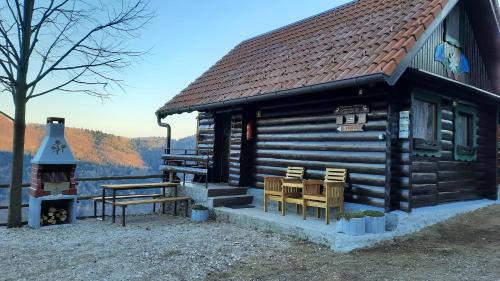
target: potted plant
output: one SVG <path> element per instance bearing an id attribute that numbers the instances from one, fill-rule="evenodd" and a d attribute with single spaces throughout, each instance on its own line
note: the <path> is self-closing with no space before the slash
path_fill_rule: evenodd
<path id="1" fill-rule="evenodd" d="M 365 234 L 365 216 L 363 212 L 347 212 L 343 213 L 341 212 L 336 214 L 337 226 L 337 232 L 341 232 L 350 235 L 354 236 L 361 235 Z"/>
<path id="2" fill-rule="evenodd" d="M 208 220 L 209 216 L 209 211 L 207 207 L 199 204 L 197 204 L 192 206 L 191 219 L 192 221 L 197 222 L 204 222 Z"/>
<path id="3" fill-rule="evenodd" d="M 385 224 L 386 222 L 384 213 L 379 211 L 367 210 L 368 211 L 364 211 L 365 216 L 366 232 L 369 233 L 384 233 L 385 231 Z"/>

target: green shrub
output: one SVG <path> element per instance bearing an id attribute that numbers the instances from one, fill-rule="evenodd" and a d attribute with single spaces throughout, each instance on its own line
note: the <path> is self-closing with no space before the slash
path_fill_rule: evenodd
<path id="1" fill-rule="evenodd" d="M 351 218 L 364 218 L 365 216 L 366 215 L 362 212 L 352 212 L 351 214 Z"/>
<path id="2" fill-rule="evenodd" d="M 344 219 L 348 221 L 353 218 L 364 218 L 365 216 L 366 215 L 362 212 L 338 212 L 335 214 L 335 218 L 338 222 L 338 220 Z"/>
<path id="3" fill-rule="evenodd" d="M 367 210 L 363 212 L 366 215 L 364 216 L 373 217 L 383 217 L 385 214 L 383 212 L 371 210 Z"/>
<path id="4" fill-rule="evenodd" d="M 207 207 L 200 204 L 197 204 L 192 206 L 192 210 L 208 210 L 208 208 Z"/>
<path id="5" fill-rule="evenodd" d="M 340 221 L 338 220 L 344 219 L 348 220 L 351 218 L 349 217 L 348 216 L 349 213 L 340 212 L 336 212 L 335 215 L 335 220 Z"/>

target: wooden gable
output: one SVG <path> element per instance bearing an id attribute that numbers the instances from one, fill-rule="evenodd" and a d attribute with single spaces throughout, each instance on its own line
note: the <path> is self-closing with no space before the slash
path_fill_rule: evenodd
<path id="1" fill-rule="evenodd" d="M 448 78 L 491 92 L 493 92 L 493 88 L 478 46 L 473 29 L 471 25 L 467 11 L 462 5 L 457 5 L 448 16 L 436 29 L 421 49 L 420 49 L 410 65 L 411 68 L 422 70 Z"/>

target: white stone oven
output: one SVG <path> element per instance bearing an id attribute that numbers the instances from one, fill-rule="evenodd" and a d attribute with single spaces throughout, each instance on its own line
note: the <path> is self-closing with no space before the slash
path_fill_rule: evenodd
<path id="1" fill-rule="evenodd" d="M 70 148 L 65 139 L 64 132 L 65 122 L 64 118 L 47 117 L 46 135 L 41 144 L 39 149 L 32 160 L 32 170 L 31 183 L 29 195 L 29 200 L 28 223 L 30 227 L 37 228 L 50 225 L 76 223 L 76 208 L 77 192 L 75 178 L 76 162 Z"/>

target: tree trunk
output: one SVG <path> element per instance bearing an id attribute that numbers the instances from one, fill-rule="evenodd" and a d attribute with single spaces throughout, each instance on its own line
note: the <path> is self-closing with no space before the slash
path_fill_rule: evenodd
<path id="1" fill-rule="evenodd" d="M 8 227 L 20 227 L 22 224 L 22 191 L 23 169 L 25 134 L 25 119 L 27 96 L 27 78 L 30 55 L 31 35 L 31 27 L 34 4 L 34 0 L 24 0 L 23 11 L 23 17 L 21 29 L 19 64 L 17 68 L 17 76 L 15 84 L 15 92 L 14 96 L 15 106 L 14 128 L 13 139 L 13 151 L 11 184 L 8 219 L 7 223 Z"/>
<path id="2" fill-rule="evenodd" d="M 16 105 L 14 121 L 13 146 L 12 166 L 9 208 L 8 217 L 8 227 L 18 227 L 22 225 L 22 191 L 23 169 L 25 134 L 26 91 L 26 89 L 16 89 Z"/>

